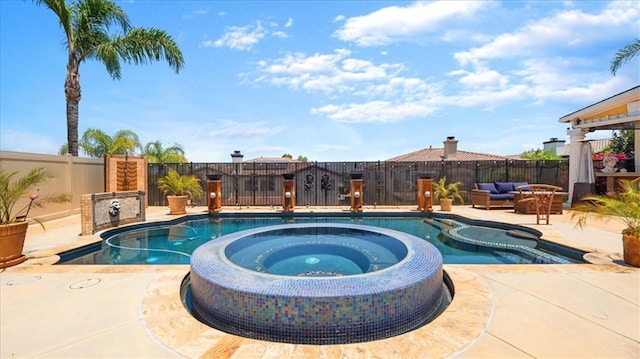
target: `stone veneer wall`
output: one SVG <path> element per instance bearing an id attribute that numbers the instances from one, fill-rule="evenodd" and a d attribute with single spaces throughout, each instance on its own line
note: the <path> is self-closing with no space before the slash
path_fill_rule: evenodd
<path id="1" fill-rule="evenodd" d="M 131 223 L 142 222 L 146 220 L 145 213 L 145 191 L 124 191 L 122 192 L 111 192 L 91 194 L 86 194 L 81 196 L 81 235 L 89 235 L 101 230 Z M 117 216 L 110 215 L 109 210 L 112 201 L 116 200 L 120 202 L 120 210 Z"/>

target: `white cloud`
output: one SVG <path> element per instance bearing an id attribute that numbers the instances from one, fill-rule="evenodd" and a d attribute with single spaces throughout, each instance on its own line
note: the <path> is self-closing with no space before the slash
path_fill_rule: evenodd
<path id="1" fill-rule="evenodd" d="M 48 154 L 57 154 L 61 145 L 66 141 L 66 137 L 64 140 L 57 139 L 50 135 L 45 135 L 38 133 L 32 133 L 25 131 L 20 131 L 3 129 L 0 134 L 0 143 L 4 149 L 8 148 L 12 151 L 41 153 Z M 26 141 L 23 139 L 29 139 Z"/>
<path id="2" fill-rule="evenodd" d="M 245 26 L 230 26 L 225 28 L 225 32 L 221 37 L 214 41 L 208 40 L 202 41 L 199 46 L 202 47 L 225 47 L 236 50 L 243 51 L 250 51 L 260 42 L 269 36 L 277 38 L 288 38 L 288 34 L 284 31 L 280 30 L 267 30 L 259 20 L 253 23 Z M 290 28 L 293 24 L 293 19 L 289 18 L 283 27 Z M 278 28 L 279 24 L 275 22 L 269 22 L 267 26 L 271 28 Z"/>
<path id="3" fill-rule="evenodd" d="M 482 106 L 491 110 L 506 103 L 527 99 L 530 104 L 539 104 L 549 101 L 564 101 L 584 103 L 585 98 L 596 100 L 607 96 L 615 88 L 620 88 L 620 83 L 611 78 L 606 68 L 608 63 L 602 65 L 602 71 L 593 71 L 598 68 L 593 62 L 604 61 L 600 52 L 595 57 L 589 48 L 610 40 L 612 32 L 629 31 L 629 27 L 637 26 L 640 18 L 638 7 L 628 2 L 614 2 L 597 14 L 590 14 L 575 10 L 562 11 L 529 23 L 512 32 L 500 34 L 480 46 L 455 53 L 454 57 L 463 69 L 448 72 L 449 76 L 460 76 L 458 83 L 463 90 L 454 98 L 463 106 Z"/>
<path id="4" fill-rule="evenodd" d="M 209 132 L 212 138 L 225 138 L 232 137 L 236 138 L 240 137 L 245 138 L 266 136 L 278 134 L 284 130 L 285 126 L 275 127 L 271 126 L 265 122 L 240 122 L 229 120 L 218 120 L 214 130 Z"/>
<path id="5" fill-rule="evenodd" d="M 190 13 L 184 14 L 182 16 L 183 18 L 188 19 L 192 19 L 197 17 L 206 15 L 208 13 L 206 10 L 202 9 L 198 9 Z"/>
<path id="6" fill-rule="evenodd" d="M 294 89 L 305 89 L 309 91 L 318 91 L 327 93 L 351 91 L 356 91 L 358 86 L 379 82 L 385 82 L 397 75 L 404 67 L 400 64 L 392 64 L 388 63 L 377 65 L 370 61 L 360 59 L 350 58 L 351 52 L 344 49 L 338 49 L 330 54 L 318 54 L 308 55 L 301 53 L 289 54 L 272 62 L 262 61 L 258 63 L 258 71 L 264 75 L 255 79 L 256 82 L 267 82 L 280 86 L 287 86 Z"/>
<path id="7" fill-rule="evenodd" d="M 462 75 L 458 82 L 464 87 L 469 88 L 494 88 L 498 89 L 506 87 L 509 81 L 508 76 L 503 75 L 496 71 L 481 67 L 472 72 L 464 71 L 455 71 L 450 74 Z"/>
<path id="8" fill-rule="evenodd" d="M 448 96 L 441 101 L 450 105 L 466 108 L 477 107 L 491 111 L 503 105 L 526 99 L 530 95 L 530 91 L 529 87 L 520 84 L 498 89 L 492 88 L 474 89 L 464 90 L 455 95 Z"/>
<path id="9" fill-rule="evenodd" d="M 286 33 L 282 31 L 274 31 L 270 34 L 274 37 L 282 38 L 286 38 L 288 37 L 287 33 Z"/>
<path id="10" fill-rule="evenodd" d="M 543 57 L 551 51 L 564 51 L 569 47 L 574 47 L 584 43 L 586 38 L 590 44 L 612 39 L 612 34 L 618 34 L 622 31 L 637 36 L 638 22 L 640 18 L 640 9 L 631 2 L 614 2 L 599 14 L 593 15 L 577 10 L 564 11 L 528 24 L 511 33 L 500 34 L 481 46 L 456 53 L 454 57 L 462 65 L 475 64 L 482 60 L 531 56 Z"/>
<path id="11" fill-rule="evenodd" d="M 203 42 L 200 44 L 205 47 L 211 46 L 222 47 L 227 47 L 235 50 L 246 51 L 250 50 L 261 40 L 266 36 L 266 31 L 260 22 L 256 22 L 255 24 L 241 27 L 235 26 L 227 27 L 224 34 L 218 39 L 213 42 L 209 41 Z"/>
<path id="12" fill-rule="evenodd" d="M 342 151 L 350 149 L 350 147 L 346 145 L 342 144 L 320 144 L 316 145 L 317 152 L 332 151 Z"/>
<path id="13" fill-rule="evenodd" d="M 372 101 L 364 103 L 353 103 L 342 105 L 329 105 L 311 110 L 311 114 L 323 115 L 337 122 L 350 123 L 363 123 L 378 122 L 382 123 L 397 122 L 413 118 L 428 116 L 434 112 L 435 107 L 418 102 L 412 102 L 394 103 L 387 101 Z"/>
<path id="14" fill-rule="evenodd" d="M 344 41 L 353 42 L 361 46 L 375 46 L 382 45 L 399 40 L 406 40 L 421 34 L 436 32 L 448 21 L 459 21 L 474 14 L 486 5 L 480 1 L 436 1 L 434 2 L 417 2 L 411 5 L 403 7 L 396 6 L 386 7 L 369 14 L 347 19 L 343 27 L 335 32 L 335 36 Z"/>

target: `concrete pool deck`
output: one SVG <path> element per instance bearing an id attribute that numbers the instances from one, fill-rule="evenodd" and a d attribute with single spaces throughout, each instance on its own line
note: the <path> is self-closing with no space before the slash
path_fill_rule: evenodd
<path id="1" fill-rule="evenodd" d="M 97 236 L 80 237 L 80 216 L 76 215 L 45 223 L 48 231 L 42 231 L 37 224 L 29 228 L 25 251 L 30 260 L 20 265 L 0 270 L 0 358 L 93 358 L 197 358 L 435 358 L 444 357 L 467 358 L 640 358 L 640 269 L 624 265 L 621 259 L 621 224 L 591 221 L 588 228 L 577 230 L 566 209 L 564 215 L 552 215 L 550 225 L 535 225 L 535 215 L 514 214 L 510 209 L 485 210 L 455 205 L 452 213 L 471 218 L 525 225 L 543 232 L 543 238 L 593 252 L 588 257 L 594 264 L 558 265 L 445 265 L 445 270 L 454 282 L 456 294 L 448 310 L 427 326 L 401 336 L 367 343 L 320 346 L 282 344 L 246 339 L 220 332 L 202 325 L 186 313 L 180 299 L 180 284 L 189 270 L 189 265 L 150 266 L 49 265 L 56 260 L 52 254 L 98 240 Z M 172 219 L 165 207 L 148 207 L 147 222 Z M 223 208 L 225 212 L 278 212 L 269 208 Z M 414 207 L 374 208 L 364 207 L 365 211 L 415 211 Z M 295 208 L 296 212 L 345 210 L 347 208 Z M 188 208 L 189 214 L 204 213 L 205 207 Z"/>

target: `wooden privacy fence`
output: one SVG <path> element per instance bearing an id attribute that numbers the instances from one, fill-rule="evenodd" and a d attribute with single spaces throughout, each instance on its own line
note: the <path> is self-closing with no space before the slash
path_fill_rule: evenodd
<path id="1" fill-rule="evenodd" d="M 296 206 L 348 206 L 351 174 L 360 172 L 363 176 L 363 199 L 365 205 L 411 205 L 416 203 L 417 177 L 426 173 L 436 180 L 445 176 L 448 182 L 461 181 L 465 203 L 470 203 L 470 192 L 476 182 L 521 182 L 553 184 L 568 190 L 569 160 L 548 160 L 460 161 L 452 160 L 421 162 L 301 162 L 284 160 L 279 163 L 268 162 L 222 163 L 148 164 L 147 178 L 148 202 L 150 206 L 167 206 L 166 197 L 157 189 L 157 180 L 173 168 L 182 174 L 194 175 L 200 179 L 203 189 L 203 197 L 191 199 L 194 205 L 207 205 L 206 190 L 207 175 L 220 175 L 222 180 L 222 206 L 282 206 L 282 174 L 291 173 L 295 175 Z"/>

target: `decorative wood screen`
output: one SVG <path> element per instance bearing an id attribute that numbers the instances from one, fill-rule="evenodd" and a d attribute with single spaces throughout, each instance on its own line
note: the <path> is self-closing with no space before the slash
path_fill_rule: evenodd
<path id="1" fill-rule="evenodd" d="M 116 164 L 117 169 L 116 186 L 117 187 L 116 191 L 124 191 L 137 190 L 137 182 L 138 178 L 137 171 L 137 163 L 128 161 L 118 160 Z"/>
<path id="2" fill-rule="evenodd" d="M 105 155 L 105 192 L 111 192 L 134 191 L 143 191 L 147 192 L 147 162 L 146 157 L 119 155 Z"/>

